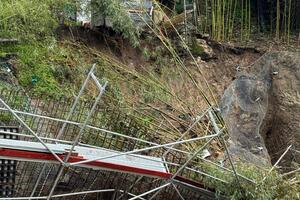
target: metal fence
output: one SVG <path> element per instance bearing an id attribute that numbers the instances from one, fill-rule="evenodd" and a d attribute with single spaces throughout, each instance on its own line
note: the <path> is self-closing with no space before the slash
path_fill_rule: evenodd
<path id="1" fill-rule="evenodd" d="M 214 199 L 214 190 L 206 187 L 201 183 L 204 177 L 227 184 L 228 182 L 201 169 L 199 162 L 206 162 L 228 173 L 238 181 L 242 179 L 254 185 L 254 181 L 238 173 L 228 153 L 230 164 L 228 168 L 218 163 L 208 160 L 201 156 L 202 152 L 214 141 L 221 141 L 221 145 L 225 143 L 222 135 L 224 130 L 216 121 L 217 117 L 213 108 L 209 108 L 194 121 L 180 137 L 176 137 L 171 141 L 156 136 L 155 132 L 145 128 L 139 121 L 123 112 L 116 110 L 99 102 L 105 90 L 107 82 L 101 85 L 94 73 L 95 67 L 94 65 L 75 100 L 63 98 L 56 100 L 45 97 L 28 97 L 23 92 L 4 90 L 0 91 L 2 107 L 0 115 L 2 123 L 19 126 L 21 132 L 16 134 L 21 141 L 36 142 L 42 145 L 44 149 L 52 158 L 51 163 L 43 163 L 43 159 L 38 160 L 18 159 L 17 170 L 13 196 L 25 199 L 49 199 L 53 198 L 68 199 L 164 199 Z M 124 156 L 136 156 L 139 155 L 149 156 L 145 159 L 158 158 L 165 169 L 164 177 L 154 177 L 140 172 L 131 173 L 121 168 L 117 170 L 107 167 L 103 170 L 93 167 L 86 167 L 86 165 L 103 160 L 109 157 L 120 158 Z M 77 147 L 86 147 L 92 151 L 99 148 L 117 152 L 112 156 L 101 157 L 72 162 L 68 162 Z M 95 99 L 87 101 L 80 99 L 87 84 L 91 79 L 98 86 L 99 94 Z M 200 123 L 205 124 L 210 131 L 203 135 L 190 136 L 190 131 Z M 64 144 L 69 146 L 64 155 L 60 155 L 50 148 L 49 144 Z M 195 148 L 190 151 L 183 145 L 194 143 Z M 225 144 L 224 151 L 228 152 Z M 207 119 L 204 123 L 203 118 Z"/>

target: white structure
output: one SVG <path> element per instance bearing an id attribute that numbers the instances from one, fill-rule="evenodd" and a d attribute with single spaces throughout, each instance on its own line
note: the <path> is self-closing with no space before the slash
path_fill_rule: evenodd
<path id="1" fill-rule="evenodd" d="M 135 24 L 135 25 L 140 27 L 145 26 L 145 21 L 147 22 L 151 22 L 151 17 L 153 8 L 152 4 L 152 0 L 124 0 L 122 4 L 127 10 L 129 15 Z M 91 12 L 89 8 L 92 0 L 87 0 L 89 1 L 85 1 L 81 2 L 79 10 L 77 13 L 77 21 L 82 23 L 81 24 L 83 25 L 87 23 L 90 23 L 93 28 L 101 27 L 103 26 L 108 27 L 112 27 L 113 25 L 108 17 L 103 16 L 103 14 L 96 11 L 91 8 Z"/>
<path id="2" fill-rule="evenodd" d="M 153 141 L 148 141 L 140 138 L 94 126 L 89 122 L 106 89 L 107 82 L 101 84 L 95 75 L 96 64 L 94 65 L 88 75 L 70 110 L 63 119 L 30 112 L 12 109 L 1 97 L 0 102 L 3 106 L 0 111 L 10 113 L 18 122 L 23 129 L 24 133 L 10 132 L 4 129 L 0 129 L 0 134 L 19 136 L 18 141 L 0 137 L 0 158 L 8 160 L 18 160 L 16 178 L 11 184 L 15 191 L 0 199 L 60 199 L 89 199 L 87 197 L 105 199 L 155 199 L 188 199 L 195 198 L 214 199 L 214 192 L 204 186 L 201 182 L 203 176 L 227 184 L 226 180 L 221 179 L 201 170 L 197 165 L 189 165 L 193 162 L 207 162 L 231 174 L 238 180 L 242 179 L 247 181 L 251 184 L 255 184 L 254 181 L 237 173 L 232 163 L 231 170 L 202 157 L 202 153 L 211 142 L 216 139 L 223 140 L 222 136 L 224 128 L 220 129 L 217 125 L 213 108 L 209 108 L 199 117 L 195 121 L 181 137 L 166 143 L 157 143 Z M 91 109 L 84 114 L 85 118 L 81 121 L 74 121 L 73 116 L 86 86 L 91 79 L 98 88 L 99 92 Z M 209 123 L 213 133 L 193 138 L 186 138 L 194 126 L 198 125 L 203 117 L 209 119 Z M 180 147 L 184 144 L 200 142 L 202 141 L 201 145 L 193 152 L 184 151 Z M 26 117 L 35 117 L 33 122 L 42 121 L 38 124 L 26 124 Z M 56 123 L 56 130 L 48 127 Z M 123 149 L 118 151 L 113 149 L 120 147 Z M 47 131 L 41 133 L 37 130 Z M 66 135 L 67 131 L 72 135 Z"/>

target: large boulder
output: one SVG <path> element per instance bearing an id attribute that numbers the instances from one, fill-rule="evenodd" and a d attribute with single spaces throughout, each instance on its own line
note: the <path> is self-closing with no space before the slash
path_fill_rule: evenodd
<path id="1" fill-rule="evenodd" d="M 230 145 L 229 150 L 235 159 L 251 162 L 258 165 L 267 166 L 271 164 L 271 159 L 274 163 L 290 144 L 299 149 L 300 147 L 300 70 L 299 66 L 300 62 L 300 55 L 297 53 L 278 52 L 266 54 L 250 67 L 249 73 L 241 73 L 226 90 L 220 104 L 221 111 L 229 132 L 230 138 Z M 299 162 L 300 159 L 290 154 L 284 158 L 288 161 L 284 164 L 290 163 L 294 159 Z"/>
<path id="2" fill-rule="evenodd" d="M 258 165 L 267 166 L 271 164 L 269 156 L 263 139 L 260 133 L 260 127 L 267 112 L 268 102 L 268 92 L 270 88 L 270 80 L 254 76 L 254 75 L 245 74 L 239 76 L 228 88 L 225 92 L 220 105 L 222 115 L 224 119 L 230 135 L 230 143 L 229 152 L 237 159 L 244 161 L 248 161 Z"/>

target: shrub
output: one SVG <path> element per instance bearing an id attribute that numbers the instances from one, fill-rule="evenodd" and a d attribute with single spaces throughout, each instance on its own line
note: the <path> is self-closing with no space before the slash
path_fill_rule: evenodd
<path id="1" fill-rule="evenodd" d="M 136 47 L 139 43 L 138 38 L 139 34 L 126 10 L 122 5 L 119 0 L 93 0 L 92 3 L 93 12 L 97 12 L 101 13 L 106 17 L 108 17 L 111 21 L 113 25 L 113 29 L 117 32 L 122 34 L 124 38 L 125 38 L 129 39 L 131 43 Z"/>

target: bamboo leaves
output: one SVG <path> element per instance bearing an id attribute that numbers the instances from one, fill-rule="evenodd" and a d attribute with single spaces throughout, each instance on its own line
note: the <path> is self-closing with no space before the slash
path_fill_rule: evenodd
<path id="1" fill-rule="evenodd" d="M 117 32 L 121 33 L 125 38 L 129 39 L 134 46 L 138 46 L 138 38 L 139 34 L 138 31 L 132 21 L 125 8 L 120 2 L 119 0 L 93 0 L 92 2 L 92 6 L 93 12 L 97 12 L 102 14 L 105 17 L 109 18 L 109 19 L 113 25 L 113 29 Z"/>
<path id="2" fill-rule="evenodd" d="M 15 37 L 19 39 L 28 41 L 29 40 L 33 41 L 38 40 L 45 39 L 46 37 L 50 37 L 54 35 L 54 31 L 58 24 L 58 18 L 55 14 L 60 11 L 68 0 L 42 0 L 38 2 L 34 1 L 23 0 L 13 1 L 1 0 L 0 7 L 0 36 L 5 37 Z"/>

